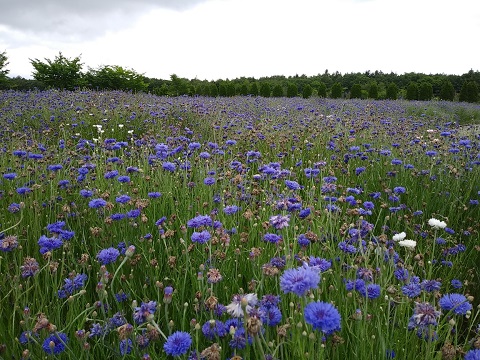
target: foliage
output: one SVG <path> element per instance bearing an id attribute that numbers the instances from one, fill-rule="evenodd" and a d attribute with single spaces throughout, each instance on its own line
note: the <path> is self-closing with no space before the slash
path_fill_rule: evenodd
<path id="1" fill-rule="evenodd" d="M 318 96 L 324 98 L 328 97 L 327 96 L 327 87 L 324 82 L 320 81 L 316 87 Z"/>
<path id="2" fill-rule="evenodd" d="M 147 88 L 147 84 L 145 83 L 143 74 L 138 74 L 134 69 L 125 69 L 120 66 L 114 65 L 106 65 L 95 69 L 90 69 L 85 76 L 85 78 L 89 86 L 95 89 L 122 90 L 145 91 Z"/>
<path id="3" fill-rule="evenodd" d="M 469 102 L 473 103 L 479 101 L 479 91 L 477 83 L 474 81 L 465 81 L 461 89 L 459 97 L 459 101 L 464 102 Z"/>
<path id="4" fill-rule="evenodd" d="M 391 82 L 387 87 L 386 92 L 386 98 L 392 100 L 396 100 L 398 95 L 398 87 L 395 83 Z"/>
<path id="5" fill-rule="evenodd" d="M 256 81 L 252 82 L 249 90 L 249 94 L 253 96 L 258 96 L 259 94 L 259 90 L 258 85 Z"/>
<path id="6" fill-rule="evenodd" d="M 292 98 L 297 96 L 298 94 L 298 88 L 296 84 L 292 82 L 289 82 L 287 86 L 287 97 Z"/>
<path id="7" fill-rule="evenodd" d="M 405 98 L 408 100 L 418 100 L 419 98 L 419 88 L 416 82 L 411 82 L 408 86 L 406 90 L 406 94 Z"/>
<path id="8" fill-rule="evenodd" d="M 368 98 L 373 99 L 378 99 L 378 86 L 377 82 L 373 81 L 371 82 L 370 83 L 368 89 Z"/>
<path id="9" fill-rule="evenodd" d="M 350 92 L 350 98 L 355 99 L 355 98 L 358 99 L 362 97 L 362 88 L 360 84 L 358 83 L 356 83 L 351 87 Z"/>
<path id="10" fill-rule="evenodd" d="M 448 80 L 444 80 L 439 95 L 439 99 L 444 100 L 453 101 L 455 97 L 455 90 L 452 83 Z"/>
<path id="11" fill-rule="evenodd" d="M 259 95 L 263 97 L 270 97 L 271 93 L 271 85 L 267 82 L 262 82 L 260 86 Z"/>
<path id="12" fill-rule="evenodd" d="M 331 98 L 335 99 L 340 98 L 343 96 L 343 88 L 340 82 L 337 82 L 332 86 L 331 91 L 331 95 L 330 93 Z"/>
<path id="13" fill-rule="evenodd" d="M 433 97 L 433 89 L 432 85 L 428 82 L 425 81 L 421 83 L 418 90 L 418 99 L 423 101 L 427 101 L 432 99 Z"/>
<path id="14" fill-rule="evenodd" d="M 0 53 L 0 84 L 7 79 L 7 75 L 9 72 L 10 71 L 6 68 L 9 63 L 8 62 L 8 58 L 5 50 L 4 52 Z"/>
<path id="15" fill-rule="evenodd" d="M 37 59 L 29 59 L 34 69 L 33 76 L 36 80 L 43 82 L 47 87 L 72 90 L 85 84 L 81 70 L 83 65 L 79 56 L 72 59 L 66 57 L 60 52 L 53 60 L 45 58 L 45 61 L 41 61 Z"/>
<path id="16" fill-rule="evenodd" d="M 279 84 L 275 84 L 272 91 L 272 96 L 275 97 L 282 97 L 284 96 L 284 92 L 283 87 Z"/>
<path id="17" fill-rule="evenodd" d="M 313 89 L 310 84 L 306 84 L 303 88 L 302 93 L 302 97 L 305 99 L 307 99 L 312 96 L 313 90 Z"/>

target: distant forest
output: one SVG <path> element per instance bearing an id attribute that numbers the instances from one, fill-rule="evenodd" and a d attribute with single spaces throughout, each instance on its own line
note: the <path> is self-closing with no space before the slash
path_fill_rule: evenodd
<path id="1" fill-rule="evenodd" d="M 235 95 L 271 97 L 292 97 L 301 96 L 305 98 L 315 96 L 333 98 L 353 98 L 427 100 L 436 99 L 452 101 L 479 102 L 480 72 L 472 70 L 462 75 L 410 73 L 399 74 L 367 71 L 362 73 L 345 73 L 324 71 L 324 73 L 312 76 L 303 75 L 287 76 L 279 75 L 259 78 L 247 77 L 232 79 L 204 80 L 183 78 L 173 74 L 167 79 L 150 78 L 138 73 L 134 70 L 115 65 L 102 66 L 97 69 L 89 68 L 87 72 L 82 71 L 83 65 L 79 57 L 71 59 L 64 57 L 61 52 L 52 60 L 41 61 L 37 59 L 29 59 L 33 67 L 33 80 L 20 77 L 8 77 L 6 67 L 8 58 L 5 52 L 0 54 L 0 89 L 10 89 L 24 91 L 37 89 L 41 90 L 53 88 L 71 90 L 75 89 L 118 90 L 149 93 L 165 96 L 193 96 L 197 95 L 230 97 Z"/>

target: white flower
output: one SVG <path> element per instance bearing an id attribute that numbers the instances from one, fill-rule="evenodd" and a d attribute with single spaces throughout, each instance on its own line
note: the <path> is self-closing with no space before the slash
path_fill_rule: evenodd
<path id="1" fill-rule="evenodd" d="M 400 232 L 402 233 L 395 234 L 392 239 L 394 240 L 392 241 L 401 241 L 401 240 L 405 239 L 406 235 L 406 233 L 404 232 Z"/>
<path id="2" fill-rule="evenodd" d="M 398 242 L 399 245 L 408 249 L 414 249 L 416 245 L 416 241 L 407 239 L 406 240 L 402 240 Z"/>
<path id="3" fill-rule="evenodd" d="M 428 224 L 434 228 L 435 229 L 443 229 L 448 225 L 443 221 L 441 221 L 434 218 L 432 218 L 428 220 Z"/>
<path id="4" fill-rule="evenodd" d="M 245 295 L 241 294 L 234 295 L 231 303 L 226 306 L 227 311 L 231 316 L 236 317 L 243 317 L 244 315 L 243 309 L 245 309 L 247 313 L 257 304 L 258 300 L 257 295 L 253 293 L 250 293 Z"/>

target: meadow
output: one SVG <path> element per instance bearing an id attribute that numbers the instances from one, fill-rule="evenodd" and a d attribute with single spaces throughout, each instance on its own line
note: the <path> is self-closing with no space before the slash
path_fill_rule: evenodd
<path id="1" fill-rule="evenodd" d="M 0 359 L 172 359 L 480 359 L 480 267 L 480 133 L 473 122 L 479 120 L 480 105 L 437 101 L 426 102 L 243 97 L 221 98 L 197 97 L 162 97 L 121 92 L 0 91 Z"/>

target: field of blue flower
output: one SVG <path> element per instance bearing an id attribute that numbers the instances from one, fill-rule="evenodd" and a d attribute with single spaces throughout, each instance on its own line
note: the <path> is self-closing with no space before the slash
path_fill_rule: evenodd
<path id="1" fill-rule="evenodd" d="M 480 106 L 464 103 L 235 97 L 231 98 L 183 97 L 172 98 L 119 92 L 0 92 L 0 209 L 0 359 L 169 359 L 480 359 L 480 267 L 480 133 L 457 114 L 480 113 Z"/>

